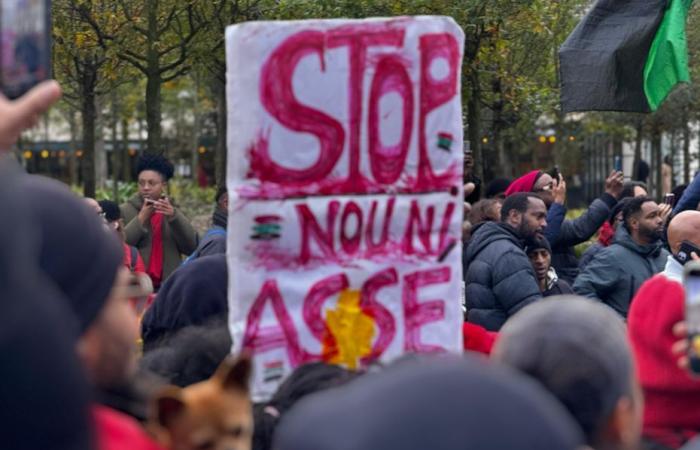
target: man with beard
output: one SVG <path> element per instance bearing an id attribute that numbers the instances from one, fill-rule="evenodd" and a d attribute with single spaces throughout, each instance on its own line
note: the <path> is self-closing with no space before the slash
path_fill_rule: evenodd
<path id="1" fill-rule="evenodd" d="M 613 244 L 599 253 L 586 267 L 576 280 L 573 287 L 576 293 L 591 298 L 598 299 L 612 308 L 626 319 L 631 300 L 645 281 L 663 270 L 669 253 L 662 248 L 663 220 L 659 205 L 646 196 L 630 199 L 623 209 L 623 224 L 616 232 Z"/>
<path id="2" fill-rule="evenodd" d="M 541 198 L 531 193 L 518 193 L 508 197 L 502 205 L 501 222 L 486 222 L 476 227 L 464 256 L 467 316 L 467 321 L 485 328 L 490 331 L 498 331 L 508 318 L 521 309 L 542 297 L 533 268 L 524 250 L 524 241 L 541 237 L 546 224 L 547 209 Z"/>

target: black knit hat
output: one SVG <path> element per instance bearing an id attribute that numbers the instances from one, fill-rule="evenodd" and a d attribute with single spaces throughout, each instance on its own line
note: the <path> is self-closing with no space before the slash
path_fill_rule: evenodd
<path id="1" fill-rule="evenodd" d="M 22 195 L 25 202 L 30 205 L 28 213 L 32 224 L 38 227 L 39 249 L 39 267 L 66 297 L 74 314 L 77 318 L 81 332 L 85 331 L 100 312 L 112 289 L 118 268 L 122 264 L 123 250 L 116 235 L 110 232 L 98 216 L 62 183 L 39 176 L 24 176 L 21 182 Z"/>
<path id="2" fill-rule="evenodd" d="M 174 176 L 174 166 L 170 161 L 161 154 L 143 153 L 139 158 L 137 164 L 137 175 L 146 170 L 151 170 L 160 173 L 166 182 Z"/>
<path id="3" fill-rule="evenodd" d="M 529 239 L 526 244 L 525 253 L 529 255 L 531 253 L 537 250 L 544 249 L 548 251 L 550 255 L 552 254 L 551 245 L 545 237 L 534 237 L 536 238 Z"/>

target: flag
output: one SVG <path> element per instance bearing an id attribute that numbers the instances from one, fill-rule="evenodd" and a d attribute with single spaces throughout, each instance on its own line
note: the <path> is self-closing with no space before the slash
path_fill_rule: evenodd
<path id="1" fill-rule="evenodd" d="M 596 110 L 601 111 L 649 112 L 656 110 L 671 91 L 678 83 L 689 81 L 687 47 L 685 23 L 692 0 L 599 0 L 563 44 L 560 50 L 561 105 L 564 112 Z"/>

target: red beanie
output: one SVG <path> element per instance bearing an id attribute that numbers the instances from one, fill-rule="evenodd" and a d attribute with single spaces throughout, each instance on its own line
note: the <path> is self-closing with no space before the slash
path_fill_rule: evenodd
<path id="1" fill-rule="evenodd" d="M 537 179 L 541 172 L 537 169 L 526 174 L 515 180 L 510 184 L 505 193 L 506 197 L 516 193 L 525 192 L 532 192 Z"/>
<path id="2" fill-rule="evenodd" d="M 688 373 L 677 366 L 677 358 L 671 351 L 672 346 L 677 340 L 672 331 L 674 325 L 684 319 L 684 289 L 680 283 L 670 280 L 663 275 L 657 275 L 643 284 L 632 302 L 628 317 L 628 330 L 637 364 L 639 378 L 645 395 L 644 427 L 645 435 L 655 429 L 671 429 L 700 430 L 700 381 L 692 378 Z"/>

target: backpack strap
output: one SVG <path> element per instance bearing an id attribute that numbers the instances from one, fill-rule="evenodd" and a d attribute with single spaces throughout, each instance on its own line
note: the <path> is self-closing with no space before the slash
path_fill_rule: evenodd
<path id="1" fill-rule="evenodd" d="M 130 246 L 130 251 L 131 255 L 130 262 L 130 269 L 133 273 L 134 272 L 138 261 L 138 255 L 137 250 L 134 246 Z"/>

